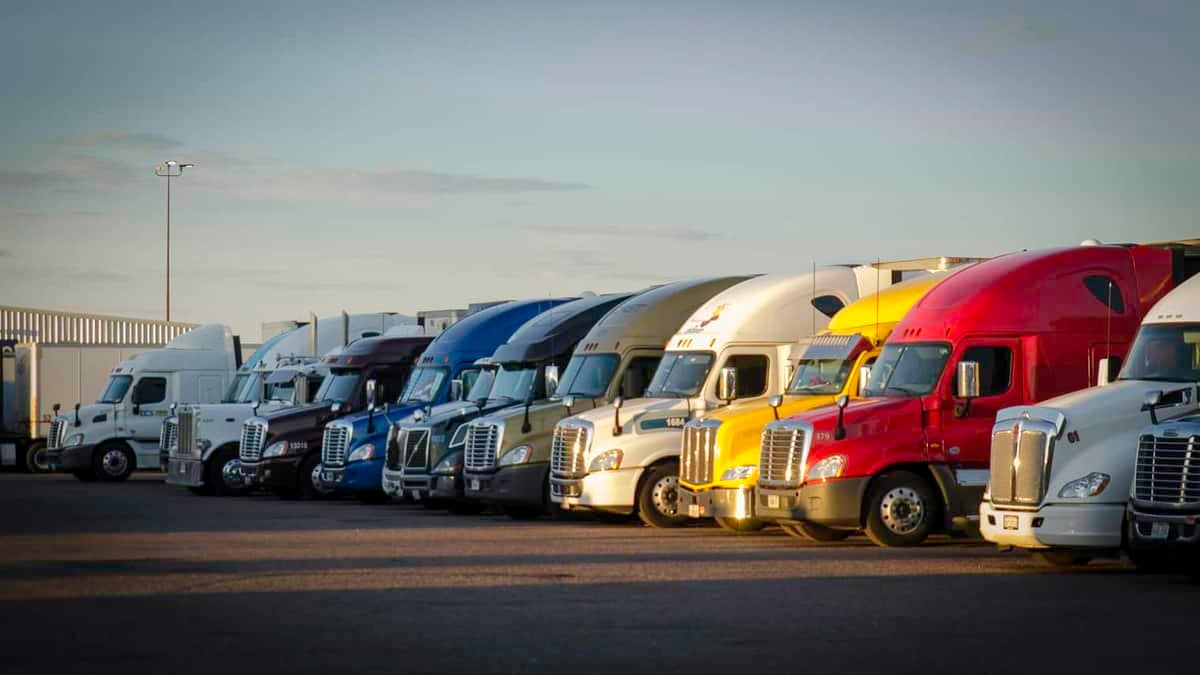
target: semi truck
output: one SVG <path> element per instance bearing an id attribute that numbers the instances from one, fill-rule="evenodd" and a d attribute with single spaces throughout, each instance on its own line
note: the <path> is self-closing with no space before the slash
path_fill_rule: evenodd
<path id="1" fill-rule="evenodd" d="M 163 422 L 160 447 L 166 455 L 166 482 L 187 487 L 199 495 L 223 495 L 242 491 L 238 445 L 243 424 L 251 416 L 266 414 L 285 407 L 310 403 L 328 369 L 321 362 L 321 356 L 359 339 L 379 336 L 402 325 L 404 330 L 420 330 L 411 317 L 390 313 L 365 313 L 318 319 L 314 316 L 310 322 L 280 334 L 269 340 L 241 367 L 222 403 L 184 405 Z M 181 422 L 185 429 L 181 439 L 179 432 Z"/>
<path id="2" fill-rule="evenodd" d="M 330 370 L 323 380 L 312 404 L 282 409 L 250 418 L 243 424 L 239 447 L 239 465 L 245 488 L 261 487 L 281 497 L 312 499 L 326 496 L 328 492 L 320 476 L 321 445 L 325 425 L 338 418 L 366 409 L 369 400 L 383 400 L 402 391 L 418 357 L 433 340 L 429 337 L 394 337 L 386 335 L 356 341 L 322 361 Z M 369 393 L 368 382 L 373 384 Z"/>
<path id="3" fill-rule="evenodd" d="M 1160 300 L 1146 315 L 1116 381 L 1029 405 L 1001 409 L 991 429 L 991 480 L 980 505 L 980 526 L 983 537 L 995 544 L 1033 551 L 1045 563 L 1065 566 L 1086 564 L 1091 558 L 1120 556 L 1124 526 L 1132 558 L 1156 546 L 1138 546 L 1147 538 L 1166 545 L 1180 537 L 1197 500 L 1187 463 L 1200 374 L 1200 277 L 1193 277 Z M 1176 266 L 1186 274 L 1195 271 L 1200 258 Z"/>
<path id="4" fill-rule="evenodd" d="M 161 348 L 131 355 L 112 369 L 96 403 L 84 406 L 77 403 L 72 412 L 54 417 L 47 437 L 47 460 L 51 467 L 72 472 L 80 481 L 124 481 L 137 469 L 160 469 L 159 444 L 162 423 L 173 404 L 187 402 L 206 403 L 219 401 L 229 387 L 241 363 L 240 344 L 226 325 L 209 324 L 180 335 Z"/>
<path id="5" fill-rule="evenodd" d="M 893 277 L 868 266 L 836 266 L 816 269 L 813 273 L 764 275 L 739 283 L 708 300 L 682 324 L 666 345 L 666 351 L 642 397 L 626 401 L 619 396 L 610 404 L 568 417 L 556 424 L 555 441 L 573 449 L 564 464 L 571 468 L 554 473 L 552 500 L 566 510 L 590 510 L 621 514 L 637 513 L 644 522 L 657 528 L 683 525 L 689 518 L 678 510 L 679 451 L 683 427 L 691 418 L 742 399 L 766 399 L 785 390 L 800 349 L 814 335 L 825 329 L 830 319 L 847 304 L 892 282 Z"/>
<path id="6" fill-rule="evenodd" d="M 714 518 L 723 529 L 743 533 L 760 529 L 766 524 L 755 516 L 754 493 L 762 432 L 768 422 L 832 403 L 840 394 L 857 398 L 887 337 L 913 304 L 946 275 L 944 270 L 899 283 L 850 304 L 833 316 L 826 331 L 814 339 L 802 354 L 787 391 L 764 404 L 760 398 L 737 402 L 685 424 L 680 455 L 680 510 L 692 518 Z M 785 525 L 785 531 L 795 536 L 805 536 L 804 531 Z"/>
<path id="7" fill-rule="evenodd" d="M 843 395 L 835 404 L 769 424 L 762 435 L 755 504 L 759 517 L 809 530 L 831 540 L 860 530 L 881 547 L 918 545 L 934 532 L 969 532 L 977 526 L 980 499 L 989 476 L 990 436 L 998 411 L 1088 387 L 1104 379 L 1103 372 L 1124 355 L 1146 310 L 1182 279 L 1181 259 L 1168 247 L 1095 245 L 1012 253 L 957 270 L 923 296 L 895 328 L 874 365 L 862 400 L 851 402 Z M 1037 461 L 1048 458 L 1043 447 Z"/>
<path id="8" fill-rule="evenodd" d="M 473 402 L 434 407 L 427 416 L 420 411 L 396 426 L 394 442 L 401 448 L 414 447 L 413 438 L 429 437 L 428 453 L 419 445 L 416 452 L 390 453 L 384 474 L 385 490 L 394 495 L 400 491 L 431 506 L 442 506 L 459 513 L 479 512 L 483 507 L 482 502 L 466 500 L 463 467 L 481 465 L 500 440 L 478 431 L 469 441 L 470 422 L 482 415 L 528 400 L 544 399 L 546 390 L 555 386 L 546 379 L 566 363 L 576 344 L 607 311 L 626 298 L 628 294 L 599 296 L 591 295 L 558 305 L 533 317 L 520 327 L 489 358 L 493 375 L 477 384 L 469 397 Z"/>
<path id="9" fill-rule="evenodd" d="M 556 423 L 564 418 L 611 402 L 615 397 L 640 398 L 662 357 L 664 344 L 677 327 L 710 297 L 749 277 L 741 276 L 700 279 L 669 284 L 642 292 L 616 305 L 580 340 L 561 378 L 553 370 L 548 380 L 558 382 L 556 389 L 547 386 L 548 397 L 499 410 L 472 422 L 466 436 L 469 440 L 482 433 L 477 427 L 495 430 L 496 445 L 483 455 L 483 461 L 470 465 L 465 475 L 467 497 L 497 505 L 512 518 L 529 518 L 544 514 L 551 505 L 551 442 Z M 563 471 L 564 449 L 560 446 L 554 453 Z"/>
<path id="10" fill-rule="evenodd" d="M 384 501 L 388 495 L 383 490 L 383 470 L 388 449 L 388 436 L 392 425 L 420 408 L 428 415 L 435 406 L 450 403 L 461 404 L 480 376 L 481 368 L 474 362 L 490 355 L 530 318 L 567 301 L 567 299 L 549 299 L 504 303 L 472 314 L 450 326 L 435 339 L 420 357 L 417 367 L 397 402 L 386 407 L 382 412 L 368 411 L 348 416 L 326 425 L 322 445 L 322 476 L 327 489 L 350 493 L 365 502 Z M 410 434 L 405 437 L 404 453 L 427 452 L 428 436 Z"/>

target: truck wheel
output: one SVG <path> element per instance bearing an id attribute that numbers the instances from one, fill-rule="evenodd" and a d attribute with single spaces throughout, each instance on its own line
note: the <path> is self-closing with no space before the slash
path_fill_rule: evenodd
<path id="1" fill-rule="evenodd" d="M 73 471 L 72 473 L 76 479 L 82 482 L 93 482 L 97 480 L 97 476 L 94 471 L 90 469 L 82 470 Z"/>
<path id="2" fill-rule="evenodd" d="M 644 523 L 652 527 L 661 528 L 679 527 L 689 522 L 689 517 L 678 514 L 678 462 L 668 462 L 651 467 L 645 472 L 637 492 L 637 505 L 638 515 Z"/>
<path id="3" fill-rule="evenodd" d="M 940 507 L 934 492 L 924 478 L 908 471 L 897 471 L 882 475 L 874 481 L 874 485 L 867 500 L 866 534 L 875 544 L 885 547 L 899 547 L 920 545 L 932 531 Z"/>
<path id="4" fill-rule="evenodd" d="M 320 456 L 315 453 L 303 459 L 299 469 L 299 490 L 303 499 L 311 500 L 327 498 L 332 494 L 331 490 L 325 489 L 320 480 L 319 474 Z"/>
<path id="5" fill-rule="evenodd" d="M 793 524 L 784 524 L 780 527 L 791 536 L 807 540 L 812 542 L 829 543 L 841 541 L 849 537 L 854 531 L 829 528 L 815 523 L 802 522 Z"/>
<path id="6" fill-rule="evenodd" d="M 1047 550 L 1043 551 L 1035 551 L 1033 555 L 1034 559 L 1049 567 L 1060 568 L 1074 568 L 1086 566 L 1091 560 L 1092 556 L 1077 551 L 1065 550 Z"/>
<path id="7" fill-rule="evenodd" d="M 122 443 L 112 443 L 100 446 L 93 454 L 93 471 L 101 482 L 122 482 L 128 478 L 136 467 L 136 458 L 131 450 Z"/>
<path id="8" fill-rule="evenodd" d="M 42 441 L 36 441 L 27 448 L 25 455 L 25 468 L 30 473 L 48 473 L 50 469 L 47 458 L 46 444 Z"/>
<path id="9" fill-rule="evenodd" d="M 209 458 L 205 468 L 205 487 L 207 493 L 216 496 L 230 496 L 242 494 L 243 491 L 231 488 L 225 484 L 225 468 L 234 462 L 240 461 L 237 446 L 230 445 L 219 449 Z"/>
<path id="10" fill-rule="evenodd" d="M 767 523 L 764 521 L 756 519 L 742 519 L 723 517 L 715 517 L 714 519 L 719 526 L 724 530 L 741 534 L 760 531 L 766 527 Z"/>

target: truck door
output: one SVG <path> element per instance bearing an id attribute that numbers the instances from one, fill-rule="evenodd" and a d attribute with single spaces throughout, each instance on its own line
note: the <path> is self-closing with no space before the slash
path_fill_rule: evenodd
<path id="1" fill-rule="evenodd" d="M 134 384 L 130 399 L 129 415 L 126 421 L 126 429 L 129 435 L 135 442 L 134 447 L 139 466 L 158 466 L 158 440 L 162 422 L 169 412 L 168 392 L 171 373 L 143 373 Z"/>
<path id="2" fill-rule="evenodd" d="M 224 388 L 223 378 L 218 375 L 199 375 L 197 384 L 198 388 L 196 401 L 202 403 L 215 403 L 221 401 Z"/>

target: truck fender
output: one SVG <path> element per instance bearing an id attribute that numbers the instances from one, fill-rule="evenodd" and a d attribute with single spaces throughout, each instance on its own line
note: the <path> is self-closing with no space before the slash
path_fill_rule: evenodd
<path id="1" fill-rule="evenodd" d="M 953 508 L 953 502 L 949 501 L 953 492 L 944 481 L 948 479 L 952 485 L 954 481 L 953 474 L 946 465 L 933 465 L 921 463 L 902 463 L 889 465 L 885 468 L 873 474 L 862 495 L 862 505 L 860 509 L 860 525 L 865 527 L 869 504 L 876 482 L 889 473 L 900 471 L 906 471 L 922 477 L 930 483 L 941 499 L 942 513 L 944 524 L 948 526 Z M 938 466 L 945 470 L 946 474 L 942 476 Z M 977 510 L 978 504 L 978 499 L 975 504 Z"/>

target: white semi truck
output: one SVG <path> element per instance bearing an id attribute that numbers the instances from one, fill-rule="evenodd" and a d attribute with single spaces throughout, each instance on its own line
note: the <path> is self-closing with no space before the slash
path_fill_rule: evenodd
<path id="1" fill-rule="evenodd" d="M 159 467 L 159 440 L 162 422 L 175 402 L 217 402 L 229 388 L 240 363 L 240 349 L 228 327 L 220 324 L 209 324 L 180 335 L 161 348 L 130 355 L 112 369 L 96 403 L 76 406 L 74 410 L 54 418 L 47 436 L 47 459 L 51 467 L 71 472 L 80 480 L 123 481 L 136 469 L 155 469 Z"/>
<path id="2" fill-rule="evenodd" d="M 225 399 L 219 403 L 182 405 L 163 422 L 160 443 L 165 459 L 166 482 L 187 487 L 195 493 L 221 495 L 239 492 L 241 485 L 238 450 L 243 424 L 250 417 L 292 405 L 309 403 L 327 369 L 319 363 L 319 357 L 361 338 L 378 336 L 398 330 L 419 330 L 413 317 L 389 313 L 366 313 L 316 320 L 280 335 L 263 345 L 243 367 Z"/>
<path id="3" fill-rule="evenodd" d="M 1035 405 L 1007 408 L 998 412 L 991 439 L 991 478 L 979 510 L 982 537 L 996 544 L 1031 550 L 1053 565 L 1081 565 L 1096 557 L 1121 555 L 1129 492 L 1152 486 L 1141 483 L 1158 477 L 1138 475 L 1138 483 L 1134 482 L 1140 435 L 1149 424 L 1173 420 L 1196 412 L 1200 377 L 1200 276 L 1193 277 L 1165 296 L 1147 313 L 1116 381 L 1054 398 Z M 1161 477 L 1169 478 L 1165 467 Z"/>
<path id="4" fill-rule="evenodd" d="M 647 524 L 659 527 L 677 526 L 689 519 L 677 510 L 678 462 L 683 427 L 690 420 L 735 400 L 772 397 L 785 391 L 795 362 L 812 336 L 825 329 L 830 319 L 844 306 L 898 280 L 899 274 L 867 266 L 819 267 L 814 273 L 764 275 L 740 283 L 706 301 L 673 335 L 644 397 L 601 407 L 561 420 L 555 429 L 551 500 L 565 509 L 638 514 Z"/>

